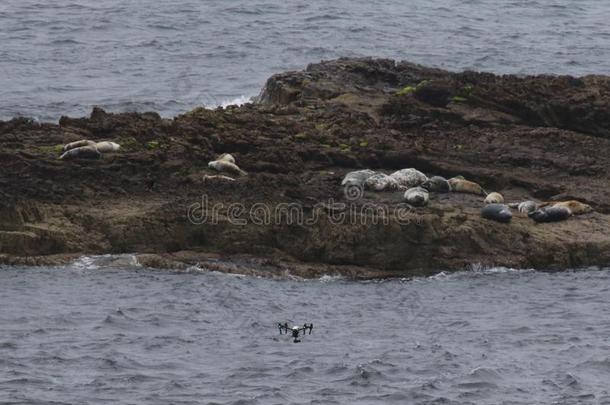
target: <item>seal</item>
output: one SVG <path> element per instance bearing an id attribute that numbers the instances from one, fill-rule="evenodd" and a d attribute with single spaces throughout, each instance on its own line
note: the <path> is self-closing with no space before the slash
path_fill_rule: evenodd
<path id="1" fill-rule="evenodd" d="M 588 213 L 593 211 L 593 209 L 590 205 L 580 202 L 576 200 L 568 200 L 570 201 L 553 202 L 541 204 L 541 207 L 549 206 L 554 207 L 563 207 L 567 208 L 571 211 L 573 215 L 580 215 Z"/>
<path id="2" fill-rule="evenodd" d="M 509 207 L 504 204 L 499 204 L 493 203 L 485 206 L 481 211 L 481 216 L 486 219 L 493 220 L 499 222 L 506 223 L 510 222 L 512 218 L 512 214 Z"/>
<path id="3" fill-rule="evenodd" d="M 429 191 L 422 187 L 415 187 L 413 188 L 409 188 L 404 194 L 404 198 L 407 203 L 419 207 L 427 205 L 429 200 Z"/>
<path id="4" fill-rule="evenodd" d="M 460 176 L 449 179 L 448 181 L 451 187 L 452 192 L 467 193 L 479 195 L 485 195 L 487 194 L 480 185 L 474 182 L 467 180 Z"/>
<path id="5" fill-rule="evenodd" d="M 484 201 L 485 204 L 502 204 L 504 203 L 504 199 L 502 195 L 501 194 L 496 192 L 491 192 L 493 193 L 488 194 Z"/>
<path id="6" fill-rule="evenodd" d="M 447 193 L 451 191 L 451 187 L 447 179 L 443 177 L 439 176 L 433 176 L 422 184 L 422 187 L 426 189 L 430 192 Z"/>
<path id="7" fill-rule="evenodd" d="M 216 159 L 219 160 L 223 160 L 228 161 L 235 164 L 235 159 L 231 154 L 227 153 L 223 153 Z"/>
<path id="8" fill-rule="evenodd" d="M 376 173 L 365 180 L 364 186 L 368 189 L 375 190 L 373 191 L 395 190 L 399 188 L 397 181 L 392 177 L 382 173 Z"/>
<path id="9" fill-rule="evenodd" d="M 216 160 L 208 163 L 208 167 L 220 172 L 225 172 L 236 175 L 247 175 L 247 173 L 239 168 L 236 164 L 226 160 Z"/>
<path id="10" fill-rule="evenodd" d="M 72 142 L 67 144 L 63 146 L 63 150 L 64 152 L 78 147 L 94 145 L 96 144 L 96 142 L 91 140 L 80 140 L 78 141 Z"/>
<path id="11" fill-rule="evenodd" d="M 517 208 L 518 212 L 523 213 L 529 214 L 529 213 L 534 211 L 538 209 L 538 206 L 536 202 L 528 200 L 520 203 L 518 203 Z"/>
<path id="12" fill-rule="evenodd" d="M 564 207 L 557 207 L 552 206 L 548 207 L 542 208 L 529 213 L 528 216 L 538 223 L 556 222 L 564 220 L 569 218 L 572 214 L 571 209 Z"/>
<path id="13" fill-rule="evenodd" d="M 341 183 L 342 186 L 356 186 L 363 187 L 367 179 L 377 173 L 375 171 L 368 169 L 363 170 L 353 171 L 346 174 Z"/>
<path id="14" fill-rule="evenodd" d="M 399 186 L 402 186 L 407 188 L 411 188 L 420 186 L 428 180 L 427 176 L 421 172 L 413 168 L 408 168 L 406 169 L 399 170 L 391 174 L 390 177 L 394 178 L 397 182 Z"/>
<path id="15" fill-rule="evenodd" d="M 116 143 L 108 141 L 103 141 L 95 144 L 96 147 L 100 153 L 107 153 L 117 151 L 120 149 L 120 145 Z"/>
<path id="16" fill-rule="evenodd" d="M 60 157 L 60 159 L 73 159 L 77 158 L 90 159 L 97 159 L 101 157 L 100 153 L 94 145 L 89 145 L 87 146 L 82 146 L 70 149 L 63 153 Z"/>

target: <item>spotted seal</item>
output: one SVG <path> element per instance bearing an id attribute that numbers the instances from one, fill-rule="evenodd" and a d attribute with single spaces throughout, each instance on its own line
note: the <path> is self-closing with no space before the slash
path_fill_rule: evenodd
<path id="1" fill-rule="evenodd" d="M 426 189 L 430 192 L 447 193 L 451 191 L 451 187 L 447 179 L 443 177 L 439 176 L 433 176 L 422 184 L 422 187 Z"/>
<path id="2" fill-rule="evenodd" d="M 396 180 L 390 176 L 382 173 L 377 173 L 367 178 L 364 184 L 365 188 L 370 189 L 375 191 L 394 190 L 398 189 L 398 184 Z"/>
<path id="3" fill-rule="evenodd" d="M 534 201 L 529 200 L 525 200 L 525 201 L 506 204 L 512 209 L 514 209 L 522 213 L 528 213 L 534 211 L 539 208 L 538 204 Z"/>
<path id="4" fill-rule="evenodd" d="M 72 142 L 67 144 L 63 146 L 63 150 L 64 152 L 78 147 L 94 145 L 96 144 L 96 142 L 91 140 L 80 140 L 78 141 Z"/>
<path id="5" fill-rule="evenodd" d="M 354 186 L 363 187 L 367 179 L 372 176 L 376 174 L 376 172 L 372 170 L 368 169 L 353 171 L 346 174 L 341 183 L 342 186 Z"/>
<path id="6" fill-rule="evenodd" d="M 510 222 L 512 218 L 512 214 L 509 207 L 504 204 L 499 204 L 494 203 L 488 204 L 481 210 L 481 216 L 486 219 L 493 220 L 499 222 L 506 223 Z"/>
<path id="7" fill-rule="evenodd" d="M 422 187 L 413 187 L 406 190 L 404 194 L 404 198 L 407 203 L 412 205 L 421 207 L 427 205 L 429 200 L 429 191 Z"/>
<path id="8" fill-rule="evenodd" d="M 501 194 L 496 192 L 491 192 L 493 193 L 488 194 L 485 199 L 484 202 L 486 204 L 502 204 L 504 203 L 504 199 L 502 195 Z"/>
<path id="9" fill-rule="evenodd" d="M 465 179 L 461 176 L 457 176 L 448 180 L 451 187 L 452 192 L 465 193 L 480 195 L 487 195 L 487 194 L 480 185 L 474 182 Z"/>
<path id="10" fill-rule="evenodd" d="M 524 213 L 528 214 L 538 209 L 538 206 L 536 202 L 528 200 L 529 201 L 524 201 L 518 204 L 516 208 L 520 213 Z"/>
<path id="11" fill-rule="evenodd" d="M 399 170 L 391 174 L 390 177 L 394 178 L 397 182 L 399 186 L 402 186 L 407 188 L 411 188 L 420 186 L 428 180 L 427 176 L 421 172 L 413 168 L 408 168 Z"/>
<path id="12" fill-rule="evenodd" d="M 86 146 L 82 146 L 70 149 L 65 152 L 61 155 L 59 159 L 65 160 L 66 159 L 73 159 L 77 158 L 90 159 L 97 159 L 101 157 L 101 154 L 94 145 L 88 145 Z"/>
<path id="13" fill-rule="evenodd" d="M 571 209 L 564 207 L 559 207 L 551 206 L 547 207 L 541 208 L 529 213 L 528 216 L 538 223 L 556 222 L 568 219 L 572 214 Z"/>

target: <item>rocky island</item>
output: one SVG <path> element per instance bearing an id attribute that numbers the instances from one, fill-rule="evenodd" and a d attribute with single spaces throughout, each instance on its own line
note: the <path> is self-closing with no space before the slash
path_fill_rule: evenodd
<path id="1" fill-rule="evenodd" d="M 278 74 L 270 78 L 254 103 L 212 110 L 200 108 L 168 120 L 155 113 L 112 114 L 95 107 L 89 118 L 60 118 L 58 125 L 17 118 L 0 124 L 0 263 L 15 265 L 52 265 L 71 261 L 82 255 L 134 253 L 143 266 L 184 269 L 196 265 L 215 270 L 273 276 L 291 274 L 306 277 L 337 273 L 357 278 L 422 275 L 462 269 L 472 264 L 553 270 L 610 264 L 610 76 L 504 76 L 473 72 L 456 73 L 393 60 L 364 58 L 327 61 L 310 65 L 303 71 Z M 427 175 L 464 176 L 491 191 L 500 191 L 507 201 L 554 201 L 574 199 L 591 205 L 595 211 L 560 222 L 539 224 L 517 212 L 509 223 L 499 223 L 481 218 L 482 197 L 470 194 L 432 194 L 426 207 L 405 207 L 401 192 L 366 192 L 355 197 L 346 194 L 340 184 L 346 173 L 363 168 L 389 173 L 402 168 L 416 168 Z M 83 139 L 120 143 L 121 151 L 93 159 L 59 160 L 63 144 Z M 207 163 L 229 152 L 247 175 L 220 176 Z"/>

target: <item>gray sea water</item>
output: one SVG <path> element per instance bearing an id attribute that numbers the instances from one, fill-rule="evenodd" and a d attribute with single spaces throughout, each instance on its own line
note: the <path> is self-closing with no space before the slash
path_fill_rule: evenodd
<path id="1" fill-rule="evenodd" d="M 532 404 L 609 404 L 610 394 L 610 270 L 582 270 L 554 274 L 504 269 L 474 270 L 428 278 L 356 282 L 327 277 L 314 281 L 265 279 L 213 273 L 194 268 L 189 274 L 147 269 L 104 257 L 83 259 L 69 266 L 53 268 L 0 268 L 0 403 L 41 404 Z M 287 320 L 297 323 L 314 322 L 313 332 L 297 344 L 278 332 L 275 322 Z"/>
<path id="2" fill-rule="evenodd" d="M 200 105 L 212 106 L 245 101 L 258 93 L 267 78 L 274 73 L 303 68 L 309 63 L 345 56 L 376 56 L 406 60 L 453 70 L 472 69 L 503 73 L 561 73 L 577 75 L 610 72 L 610 2 L 602 0 L 313 0 L 298 3 L 276 0 L 53 0 L 1 0 L 0 5 L 0 120 L 23 114 L 45 121 L 55 121 L 62 115 L 81 116 L 89 113 L 93 104 L 113 111 L 155 110 L 165 116 L 172 116 Z"/>

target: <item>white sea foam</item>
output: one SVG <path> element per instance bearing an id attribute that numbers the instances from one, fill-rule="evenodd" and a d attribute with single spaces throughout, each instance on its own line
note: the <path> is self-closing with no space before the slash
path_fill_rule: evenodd
<path id="1" fill-rule="evenodd" d="M 136 255 L 132 254 L 125 254 L 115 255 L 108 254 L 104 255 L 83 256 L 77 259 L 72 265 L 74 268 L 85 270 L 96 270 L 101 268 L 134 267 L 141 267 Z"/>
<path id="2" fill-rule="evenodd" d="M 473 263 L 465 270 L 453 272 L 448 272 L 442 271 L 434 275 L 427 277 L 427 279 L 434 280 L 445 280 L 465 277 L 482 276 L 489 276 L 501 274 L 519 274 L 535 272 L 535 269 L 520 269 L 505 267 L 488 267 L 484 266 L 479 263 Z"/>
<path id="3" fill-rule="evenodd" d="M 233 99 L 222 101 L 220 104 L 221 107 L 226 108 L 226 107 L 231 105 L 235 105 L 239 106 L 247 103 L 251 101 L 251 97 L 248 97 L 244 95 L 242 95 L 238 97 Z"/>
<path id="4" fill-rule="evenodd" d="M 346 279 L 346 278 L 340 275 L 336 275 L 324 274 L 317 280 L 324 283 L 325 283 L 337 281 Z"/>

